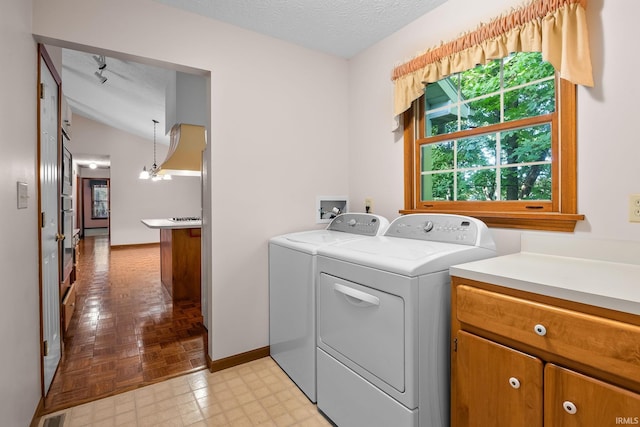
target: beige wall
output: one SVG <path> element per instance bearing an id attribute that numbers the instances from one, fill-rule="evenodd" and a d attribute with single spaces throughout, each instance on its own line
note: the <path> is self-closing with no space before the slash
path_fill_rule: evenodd
<path id="1" fill-rule="evenodd" d="M 628 38 L 636 32 L 636 17 L 640 12 L 640 2 L 629 0 L 614 2 L 589 0 L 587 10 L 595 88 L 578 88 L 578 211 L 586 216 L 586 220 L 578 223 L 575 234 L 581 237 L 640 240 L 640 224 L 627 222 L 628 194 L 640 193 L 640 168 L 636 165 L 640 155 L 635 116 L 637 99 L 640 92 L 629 73 L 640 66 L 640 56 L 628 52 Z M 373 197 L 377 212 L 391 216 L 403 205 L 402 157 L 403 153 L 402 134 L 391 132 L 393 86 L 389 76 L 393 66 L 442 41 L 452 40 L 462 33 L 520 4 L 520 0 L 488 0 L 480 2 L 465 0 L 449 0 L 430 13 L 425 15 L 350 61 L 349 68 L 350 127 L 349 142 L 350 152 L 359 154 L 350 156 L 349 192 L 352 206 L 362 202 L 366 196 Z M 520 231 L 493 229 L 500 253 L 519 251 L 520 246 Z"/>
<path id="2" fill-rule="evenodd" d="M 75 114 L 73 118 L 73 139 L 67 144 L 72 153 L 88 153 L 109 156 L 111 166 L 109 170 L 111 199 L 111 245 L 120 245 L 159 242 L 159 232 L 148 228 L 139 221 L 144 218 L 165 218 L 179 216 L 199 216 L 201 207 L 201 192 L 200 179 L 196 177 L 175 176 L 173 180 L 156 182 L 149 180 L 139 180 L 138 176 L 144 165 L 149 167 L 153 160 L 153 149 L 150 141 Z M 160 163 L 166 156 L 168 146 L 157 143 L 157 159 Z"/>
<path id="3" fill-rule="evenodd" d="M 32 6 L 30 1 L 9 0 L 2 2 L 0 17 L 0 57 L 4 63 L 0 80 L 0 126 L 2 133 L 0 140 L 0 223 L 3 241 L 0 247 L 0 337 L 3 349 L 0 353 L 0 412 L 3 426 L 27 426 L 33 416 L 41 394 L 39 294 L 38 275 L 38 200 L 36 176 L 36 107 L 37 51 L 31 33 Z M 17 209 L 16 182 L 26 182 L 28 186 L 28 209 Z"/>
<path id="4" fill-rule="evenodd" d="M 211 73 L 211 113 L 208 140 L 211 146 L 209 164 L 211 211 L 204 214 L 210 222 L 211 256 L 211 292 L 209 311 L 210 354 L 214 360 L 268 345 L 268 295 L 267 242 L 270 237 L 290 231 L 318 227 L 314 221 L 316 195 L 345 194 L 348 187 L 349 172 L 347 167 L 348 125 L 348 64 L 346 60 L 315 52 L 287 43 L 168 7 L 150 0 L 113 0 L 107 8 L 99 0 L 34 0 L 34 33 L 52 44 L 93 46 L 109 51 L 198 69 Z M 111 172 L 112 185 L 119 179 L 134 179 L 120 174 L 114 166 Z"/>

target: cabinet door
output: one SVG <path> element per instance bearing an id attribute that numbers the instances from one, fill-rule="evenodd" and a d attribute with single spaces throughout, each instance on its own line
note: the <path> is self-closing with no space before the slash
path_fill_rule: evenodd
<path id="1" fill-rule="evenodd" d="M 596 427 L 622 425 L 635 425 L 640 424 L 640 395 L 552 364 L 547 364 L 545 368 L 545 390 L 544 394 L 545 408 L 545 426 L 562 427 Z"/>
<path id="2" fill-rule="evenodd" d="M 542 400 L 543 365 L 540 359 L 470 334 L 460 330 L 458 334 L 455 408 L 459 427 L 520 427 L 541 427 L 543 419 Z"/>

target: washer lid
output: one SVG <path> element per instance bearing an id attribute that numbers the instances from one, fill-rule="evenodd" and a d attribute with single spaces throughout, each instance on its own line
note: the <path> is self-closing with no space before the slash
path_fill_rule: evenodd
<path id="1" fill-rule="evenodd" d="M 315 255 L 318 247 L 329 245 L 351 240 L 360 239 L 383 234 L 387 229 L 389 222 L 387 219 L 378 215 L 363 213 L 347 213 L 339 215 L 333 219 L 326 229 L 320 230 L 313 230 L 291 233 L 271 238 L 270 243 L 294 249 Z"/>
<path id="2" fill-rule="evenodd" d="M 330 230 L 316 230 L 312 231 L 293 233 L 283 236 L 288 241 L 300 243 L 304 243 L 321 246 L 364 237 L 363 235 Z"/>
<path id="3" fill-rule="evenodd" d="M 296 250 L 307 253 L 316 256 L 318 248 L 336 243 L 357 239 L 363 239 L 368 237 L 366 236 L 329 230 L 313 230 L 311 231 L 297 232 L 274 237 L 269 240 L 269 243 Z"/>

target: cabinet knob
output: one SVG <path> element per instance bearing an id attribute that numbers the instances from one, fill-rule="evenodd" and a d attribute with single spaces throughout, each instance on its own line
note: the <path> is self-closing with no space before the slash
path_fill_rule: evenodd
<path id="1" fill-rule="evenodd" d="M 577 408 L 575 404 L 569 401 L 565 401 L 564 403 L 563 401 L 563 407 L 565 411 L 569 414 L 576 414 L 577 412 Z"/>
<path id="2" fill-rule="evenodd" d="M 516 378 L 514 377 L 510 377 L 512 378 L 509 378 L 509 384 L 515 389 L 519 389 L 521 384 L 520 385 L 520 381 Z"/>
<path id="3" fill-rule="evenodd" d="M 544 325 L 540 324 L 536 324 L 534 327 L 534 332 L 540 336 L 545 336 L 547 332 L 547 331 Z"/>

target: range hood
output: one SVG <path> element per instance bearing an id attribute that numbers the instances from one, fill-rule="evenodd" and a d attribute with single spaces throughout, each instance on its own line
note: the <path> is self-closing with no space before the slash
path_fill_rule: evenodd
<path id="1" fill-rule="evenodd" d="M 201 176 L 202 154 L 206 145 L 206 131 L 204 126 L 185 124 L 180 123 L 175 125 L 171 128 L 170 135 L 170 145 L 167 157 L 161 166 L 159 174 L 168 174 L 180 176 Z"/>

